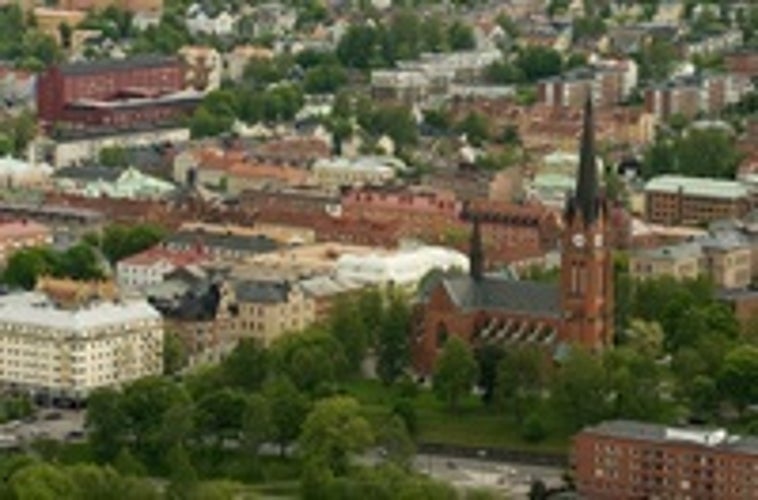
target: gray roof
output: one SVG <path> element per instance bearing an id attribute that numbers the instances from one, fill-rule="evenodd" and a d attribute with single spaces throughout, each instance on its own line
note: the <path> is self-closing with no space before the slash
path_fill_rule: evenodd
<path id="1" fill-rule="evenodd" d="M 119 177 L 123 171 L 122 169 L 109 167 L 97 166 L 74 166 L 62 168 L 58 170 L 54 173 L 54 177 L 60 179 L 60 178 L 87 181 L 95 181 L 102 180 L 110 182 L 115 182 Z"/>
<path id="2" fill-rule="evenodd" d="M 196 230 L 192 231 L 181 231 L 174 234 L 167 238 L 166 245 L 180 245 L 184 246 L 199 243 L 211 248 L 217 248 L 250 253 L 262 253 L 276 250 L 279 246 L 275 240 L 263 235 L 242 235 L 223 233 L 209 232 L 201 230 Z"/>
<path id="3" fill-rule="evenodd" d="M 693 242 L 685 242 L 680 244 L 658 247 L 650 249 L 641 249 L 634 254 L 648 259 L 663 260 L 676 260 L 688 258 L 701 258 L 703 253 L 701 244 Z"/>
<path id="4" fill-rule="evenodd" d="M 253 280 L 246 280 L 238 282 L 234 285 L 236 298 L 238 302 L 249 303 L 280 303 L 287 302 L 288 295 L 291 289 L 291 285 L 287 282 L 283 281 Z"/>
<path id="5" fill-rule="evenodd" d="M 603 436 L 625 439 L 661 443 L 682 443 L 700 447 L 753 455 L 758 455 L 758 437 L 728 434 L 722 429 L 689 427 L 675 428 L 659 424 L 624 420 L 605 421 L 597 425 L 585 428 L 582 432 Z"/>
<path id="6" fill-rule="evenodd" d="M 481 309 L 492 310 L 501 310 L 535 316 L 548 316 L 555 317 L 560 315 L 560 297 L 558 285 L 514 280 L 486 275 L 481 281 L 476 281 L 467 275 L 443 278 L 442 282 L 451 298 L 459 307 L 469 310 Z"/>
<path id="7" fill-rule="evenodd" d="M 77 62 L 61 66 L 60 71 L 65 75 L 81 75 L 111 71 L 129 71 L 140 68 L 157 67 L 176 63 L 179 58 L 172 56 L 168 56 L 153 54 L 148 54 L 124 59 L 107 59 L 95 61 Z"/>

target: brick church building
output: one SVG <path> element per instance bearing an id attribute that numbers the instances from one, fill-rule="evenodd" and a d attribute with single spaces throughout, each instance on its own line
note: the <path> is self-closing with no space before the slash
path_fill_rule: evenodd
<path id="1" fill-rule="evenodd" d="M 422 294 L 414 347 L 414 365 L 419 374 L 431 374 L 436 358 L 449 335 L 460 336 L 475 348 L 492 343 L 511 345 L 530 343 L 542 346 L 553 356 L 559 356 L 571 345 L 579 345 L 592 350 L 600 350 L 613 344 L 613 265 L 611 249 L 611 223 L 609 205 L 599 187 L 594 141 L 594 125 L 592 103 L 587 99 L 581 139 L 580 161 L 575 192 L 569 198 L 564 211 L 561 239 L 561 276 L 558 284 L 522 281 L 501 275 L 485 274 L 480 225 L 480 221 L 474 218 L 470 249 L 470 270 L 468 275 L 444 276 L 429 285 Z"/>

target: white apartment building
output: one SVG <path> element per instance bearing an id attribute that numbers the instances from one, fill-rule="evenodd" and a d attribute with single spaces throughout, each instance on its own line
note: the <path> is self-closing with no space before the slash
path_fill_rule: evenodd
<path id="1" fill-rule="evenodd" d="M 77 288 L 70 282 L 63 282 L 64 294 L 42 291 L 16 293 L 0 297 L 0 381 L 7 388 L 32 394 L 72 400 L 81 400 L 96 388 L 119 385 L 150 375 L 162 374 L 163 326 L 161 315 L 145 300 L 107 298 L 94 292 L 93 284 L 78 284 Z"/>

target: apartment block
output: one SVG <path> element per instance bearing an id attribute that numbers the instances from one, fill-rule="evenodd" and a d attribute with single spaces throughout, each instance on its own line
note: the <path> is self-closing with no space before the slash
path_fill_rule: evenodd
<path id="1" fill-rule="evenodd" d="M 662 175 L 649 180 L 644 189 L 645 201 L 645 218 L 649 222 L 671 225 L 699 225 L 722 219 L 741 218 L 749 212 L 752 206 L 750 189 L 745 185 L 736 181 L 705 178 L 697 178 L 675 175 Z"/>
<path id="2" fill-rule="evenodd" d="M 160 314 L 145 299 L 128 299 L 120 297 L 113 283 L 97 282 L 79 282 L 42 278 L 35 291 L 14 293 L 0 297 L 0 380 L 8 389 L 41 396 L 71 400 L 80 400 L 99 387 L 119 386 L 142 377 L 162 374 L 163 326 Z"/>
<path id="3" fill-rule="evenodd" d="M 656 424 L 620 420 L 604 422 L 581 431 L 573 438 L 572 463 L 577 491 L 582 497 L 597 500 L 618 500 L 648 498 L 662 498 L 739 500 L 758 497 L 758 438 L 729 434 L 725 429 L 674 428 Z"/>

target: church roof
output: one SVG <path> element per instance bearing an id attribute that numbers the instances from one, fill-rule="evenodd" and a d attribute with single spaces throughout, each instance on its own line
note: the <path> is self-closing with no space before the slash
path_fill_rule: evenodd
<path id="1" fill-rule="evenodd" d="M 485 276 L 480 280 L 474 280 L 468 274 L 444 278 L 443 284 L 452 300 L 462 309 L 473 310 L 477 309 L 498 310 L 535 316 L 556 317 L 560 315 L 560 293 L 557 285 L 526 281 L 521 281 L 492 276 Z"/>

